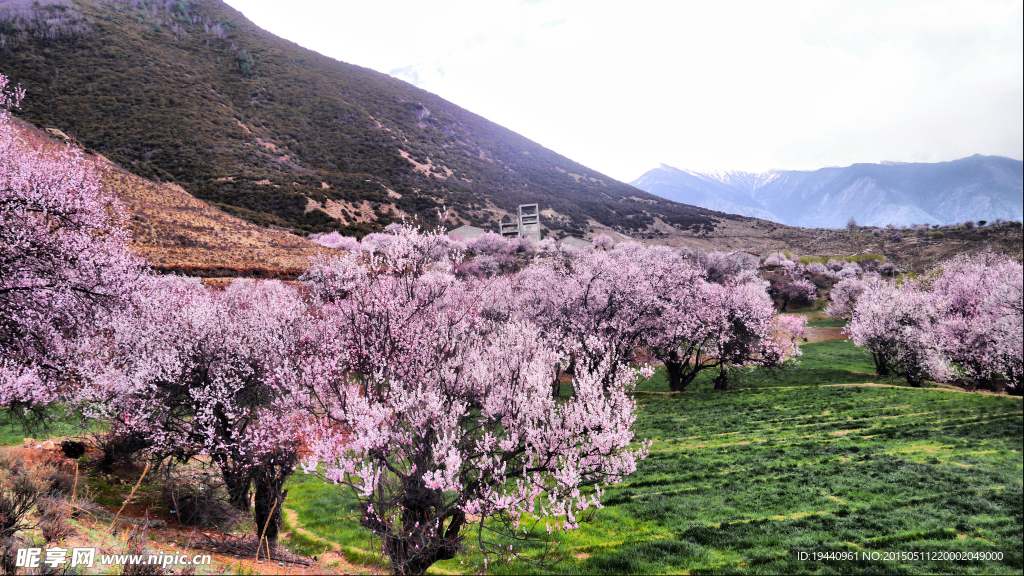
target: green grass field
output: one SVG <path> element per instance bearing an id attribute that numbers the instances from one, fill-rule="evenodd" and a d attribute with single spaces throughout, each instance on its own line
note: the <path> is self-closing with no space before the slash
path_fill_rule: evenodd
<path id="1" fill-rule="evenodd" d="M 25 438 L 29 437 L 41 439 L 63 436 L 80 436 L 99 429 L 97 424 L 91 423 L 85 429 L 78 417 L 71 415 L 61 406 L 55 406 L 47 412 L 41 421 L 33 419 L 27 421 L 13 420 L 6 416 L 0 419 L 0 446 L 15 445 L 22 445 Z"/>
<path id="2" fill-rule="evenodd" d="M 654 441 L 650 455 L 625 482 L 607 491 L 604 508 L 578 530 L 560 536 L 559 563 L 543 573 L 1021 573 L 1024 530 L 1022 487 L 1022 398 L 960 392 L 940 387 L 915 389 L 877 379 L 869 357 L 846 340 L 805 345 L 800 366 L 780 374 L 749 373 L 738 379 L 729 392 L 714 392 L 709 378 L 701 377 L 685 393 L 671 394 L 661 373 L 638 387 L 637 437 Z M 301 474 L 291 482 L 287 506 L 297 513 L 297 523 L 317 537 L 298 537 L 291 543 L 301 550 L 319 554 L 330 542 L 337 543 L 350 561 L 372 564 L 381 562 L 373 553 L 380 548 L 358 525 L 351 503 L 336 489 Z M 943 554 L 954 552 L 1002 553 L 1002 560 L 864 560 L 873 553 Z M 479 572 L 479 559 L 470 550 L 465 557 L 434 565 L 434 573 Z M 856 560 L 814 561 L 803 555 L 825 552 L 855 553 Z M 539 572 L 526 563 L 489 567 L 492 573 Z"/>

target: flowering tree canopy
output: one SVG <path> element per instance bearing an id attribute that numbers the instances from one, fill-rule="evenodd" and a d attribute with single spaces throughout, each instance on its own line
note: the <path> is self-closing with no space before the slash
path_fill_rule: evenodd
<path id="1" fill-rule="evenodd" d="M 198 280 L 172 277 L 150 277 L 137 293 L 132 306 L 113 316 L 103 331 L 81 345 L 91 350 L 85 372 L 92 378 L 78 397 L 90 414 L 112 421 L 115 432 L 141 438 L 158 459 L 174 458 L 184 462 L 196 456 L 206 456 L 219 469 L 233 505 L 247 512 L 251 487 L 255 481 L 257 530 L 268 528 L 266 536 L 273 541 L 278 529 L 283 483 L 297 461 L 297 435 L 290 425 L 295 415 L 291 393 L 278 376 L 280 368 L 286 365 L 306 316 L 305 306 L 296 289 L 276 281 L 235 280 L 224 292 L 205 289 Z M 273 509 L 273 522 L 266 522 Z"/>
<path id="2" fill-rule="evenodd" d="M 884 376 L 891 371 L 906 377 L 911 384 L 920 385 L 923 379 L 947 380 L 958 374 L 980 381 L 991 381 L 998 375 L 1006 376 L 1010 388 L 1020 387 L 1022 347 L 1020 334 L 1024 328 L 1022 308 L 1022 265 L 1010 257 L 985 253 L 974 256 L 960 256 L 945 262 L 923 277 L 887 282 L 877 275 L 846 279 L 835 286 L 828 312 L 834 315 L 851 315 L 848 331 L 858 345 L 867 347 L 874 356 L 878 373 Z"/>
<path id="3" fill-rule="evenodd" d="M 361 249 L 360 243 L 356 238 L 349 236 L 344 236 L 336 231 L 323 234 L 312 234 L 307 238 L 316 243 L 329 248 L 351 251 L 357 251 Z"/>
<path id="4" fill-rule="evenodd" d="M 74 149 L 62 146 L 34 144 L 21 137 L 6 108 L 18 105 L 23 92 L 8 89 L 8 80 L 0 74 L 0 406 L 22 412 L 55 401 L 69 382 L 74 364 L 69 354 L 74 340 L 91 328 L 98 314 L 117 305 L 133 287 L 142 265 L 127 249 L 128 233 L 122 223 L 124 215 L 116 198 L 102 191 L 95 169 Z"/>
<path id="5" fill-rule="evenodd" d="M 483 552 L 499 552 L 484 529 L 486 519 L 508 520 L 509 534 L 517 533 L 522 513 L 559 518 L 555 528 L 575 529 L 581 511 L 600 504 L 600 485 L 617 481 L 634 470 L 645 449 L 631 447 L 634 402 L 627 393 L 636 377 L 635 370 L 613 370 L 611 360 L 578 374 L 571 399 L 556 399 L 550 394 L 551 372 L 558 351 L 536 324 L 495 311 L 486 295 L 493 284 L 504 280 L 460 281 L 454 273 L 457 260 L 441 260 L 424 267 L 400 264 L 420 261 L 438 241 L 435 234 L 400 231 L 405 252 L 362 260 L 348 256 L 317 260 L 305 279 L 319 299 L 313 319 L 301 341 L 304 352 L 282 377 L 295 381 L 308 402 L 309 420 L 303 430 L 310 456 L 304 465 L 308 471 L 320 470 L 328 480 L 349 487 L 360 503 L 363 524 L 381 537 L 384 549 L 396 573 L 422 573 L 435 561 L 451 558 L 461 549 L 464 527 L 479 518 L 477 538 Z"/>
<path id="6" fill-rule="evenodd" d="M 1024 307 L 1022 303 L 1022 283 L 1024 276 L 1021 263 L 1007 256 L 987 253 L 974 256 L 960 256 L 942 264 L 939 272 L 930 287 L 942 311 L 940 334 L 943 349 L 964 375 L 972 379 L 987 381 L 999 374 L 1006 376 L 1009 386 L 1020 389 L 1022 374 L 1022 346 L 1024 330 Z"/>
<path id="7" fill-rule="evenodd" d="M 614 246 L 614 242 L 612 238 L 607 234 L 600 234 L 592 239 L 591 243 L 593 247 L 597 249 L 610 250 Z"/>
<path id="8" fill-rule="evenodd" d="M 826 314 L 833 317 L 849 318 L 856 306 L 857 300 L 867 288 L 882 282 L 882 278 L 878 274 L 870 273 L 860 277 L 854 276 L 842 279 L 831 288 L 829 296 L 830 300 L 825 310 Z"/>
<path id="9" fill-rule="evenodd" d="M 812 262 L 807 265 L 807 272 L 818 275 L 832 277 L 833 275 L 832 271 L 826 265 L 819 262 Z"/>
<path id="10" fill-rule="evenodd" d="M 651 257 L 652 250 L 630 242 L 623 242 L 610 251 L 589 251 L 577 253 L 561 253 L 558 258 L 531 266 L 519 273 L 513 280 L 518 313 L 540 327 L 560 352 L 559 358 L 561 368 L 581 369 L 592 372 L 610 356 L 616 367 L 628 364 L 636 347 L 643 344 L 643 337 L 661 308 L 650 288 L 657 286 L 659 291 L 669 291 L 671 287 L 655 280 L 652 275 L 669 282 L 644 264 L 657 260 Z M 672 258 L 671 249 L 660 247 L 652 251 Z"/>
<path id="11" fill-rule="evenodd" d="M 942 352 L 937 329 L 941 312 L 933 297 L 916 282 L 908 281 L 900 288 L 889 282 L 877 282 L 868 285 L 857 300 L 847 331 L 857 345 L 865 347 L 872 353 L 878 374 L 886 375 L 891 372 L 904 377 L 913 385 L 920 386 L 925 378 L 944 379 L 951 375 L 950 365 Z"/>
<path id="12" fill-rule="evenodd" d="M 770 276 L 768 291 L 770 295 L 782 301 L 782 308 L 784 312 L 791 302 L 809 304 L 817 299 L 816 286 L 810 281 L 805 279 L 798 273 L 794 271 L 785 271 L 780 274 Z"/>
<path id="13" fill-rule="evenodd" d="M 724 285 L 705 281 L 701 275 L 696 274 L 689 279 L 685 289 L 674 289 L 669 296 L 674 300 L 670 314 L 662 315 L 660 324 L 649 335 L 647 344 L 653 355 L 665 364 L 671 391 L 682 391 L 704 369 L 717 369 L 721 372 L 715 388 L 724 389 L 726 382 L 726 367 L 754 365 L 769 368 L 780 367 L 787 359 L 801 354 L 794 341 L 802 335 L 803 317 L 786 317 L 786 325 L 780 325 L 776 319 L 773 305 L 765 290 L 767 282 L 740 274 L 738 281 Z"/>
<path id="14" fill-rule="evenodd" d="M 604 360 L 609 350 L 618 366 L 628 365 L 637 347 L 643 347 L 665 364 L 672 391 L 682 391 L 702 370 L 713 368 L 722 370 L 738 365 L 780 366 L 787 358 L 799 354 L 792 339 L 779 341 L 773 306 L 765 290 L 767 284 L 753 274 L 752 266 L 725 255 L 705 255 L 683 254 L 662 246 L 645 247 L 632 242 L 621 242 L 612 250 L 573 255 L 529 267 L 514 279 L 520 310 L 549 334 L 572 366 L 592 369 Z M 717 282 L 708 281 L 708 269 L 713 271 Z"/>

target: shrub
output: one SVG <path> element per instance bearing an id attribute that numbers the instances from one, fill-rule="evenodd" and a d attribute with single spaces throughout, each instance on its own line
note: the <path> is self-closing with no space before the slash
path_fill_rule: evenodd
<path id="1" fill-rule="evenodd" d="M 0 459 L 0 545 L 7 547 L 14 545 L 16 541 L 14 537 L 17 532 L 37 527 L 38 520 L 32 520 L 32 514 L 49 490 L 50 477 L 54 470 L 45 464 L 30 466 L 10 455 L 3 455 Z"/>
<path id="2" fill-rule="evenodd" d="M 85 442 L 69 440 L 65 440 L 61 442 L 61 452 L 68 458 L 74 460 L 84 455 L 86 451 L 86 447 Z"/>
<path id="3" fill-rule="evenodd" d="M 179 525 L 209 527 L 227 530 L 244 520 L 242 513 L 229 503 L 223 484 L 217 477 L 198 474 L 168 474 L 160 492 L 162 500 L 167 507 L 169 513 Z"/>
<path id="4" fill-rule="evenodd" d="M 824 276 L 828 276 L 832 275 L 832 271 L 827 268 L 824 263 L 818 262 L 812 262 L 807 265 L 807 271 L 812 274 L 815 274 Z"/>
<path id="5" fill-rule="evenodd" d="M 114 430 L 93 437 L 92 446 L 100 451 L 101 455 L 90 463 L 91 467 L 99 471 L 110 472 L 119 468 L 130 468 L 136 461 L 141 452 L 150 447 L 151 443 L 141 434 L 118 430 Z"/>
<path id="6" fill-rule="evenodd" d="M 236 53 L 236 61 L 239 69 L 244 76 L 249 77 L 253 75 L 254 59 L 247 49 L 243 48 Z"/>
<path id="7" fill-rule="evenodd" d="M 145 557 L 149 555 L 147 547 L 147 534 L 145 526 L 140 523 L 136 523 L 129 534 L 123 554 L 126 557 Z M 121 576 L 153 576 L 166 574 L 161 565 L 157 564 L 150 564 L 147 562 L 132 562 L 130 561 L 122 565 L 120 572 Z"/>
<path id="8" fill-rule="evenodd" d="M 62 499 L 49 497 L 41 500 L 37 506 L 40 518 L 39 524 L 44 540 L 48 543 L 62 542 L 74 532 L 73 526 L 68 522 L 69 514 L 69 507 L 67 502 Z"/>

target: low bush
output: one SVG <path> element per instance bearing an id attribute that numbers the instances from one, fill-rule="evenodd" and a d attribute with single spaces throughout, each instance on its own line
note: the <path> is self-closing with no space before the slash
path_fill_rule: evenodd
<path id="1" fill-rule="evenodd" d="M 125 548 L 122 554 L 127 557 L 139 557 L 148 556 L 149 552 L 147 546 L 147 535 L 146 530 L 143 524 L 135 524 L 129 534 Z M 124 576 L 150 576 L 161 575 L 166 573 L 160 564 L 150 564 L 147 562 L 128 562 L 121 566 L 120 574 Z"/>
<path id="2" fill-rule="evenodd" d="M 218 478 L 199 474 L 185 473 L 170 473 L 164 483 L 159 495 L 166 506 L 170 516 L 176 519 L 178 524 L 188 526 L 214 527 L 227 530 L 245 520 L 244 514 L 231 506 L 222 482 Z"/>
<path id="3" fill-rule="evenodd" d="M 37 506 L 39 513 L 39 527 L 46 543 L 58 543 L 69 537 L 75 529 L 68 521 L 70 514 L 68 502 L 62 499 L 53 497 L 48 497 L 41 500 Z"/>
<path id="4" fill-rule="evenodd" d="M 139 434 L 132 434 L 119 431 L 110 431 L 105 433 L 95 435 L 92 442 L 92 446 L 101 452 L 100 456 L 89 463 L 91 467 L 104 472 L 110 472 L 118 468 L 129 468 L 136 463 L 142 452 L 150 447 L 150 443 Z"/>

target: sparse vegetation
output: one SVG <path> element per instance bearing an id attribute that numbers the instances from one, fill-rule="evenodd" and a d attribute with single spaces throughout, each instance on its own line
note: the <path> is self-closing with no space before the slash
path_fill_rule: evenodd
<path id="1" fill-rule="evenodd" d="M 878 254 L 860 254 L 849 256 L 799 256 L 798 262 L 805 265 L 816 262 L 823 264 L 827 264 L 829 260 L 839 260 L 845 262 L 855 262 L 859 264 L 870 261 L 876 261 L 880 264 L 886 261 L 885 256 Z"/>

